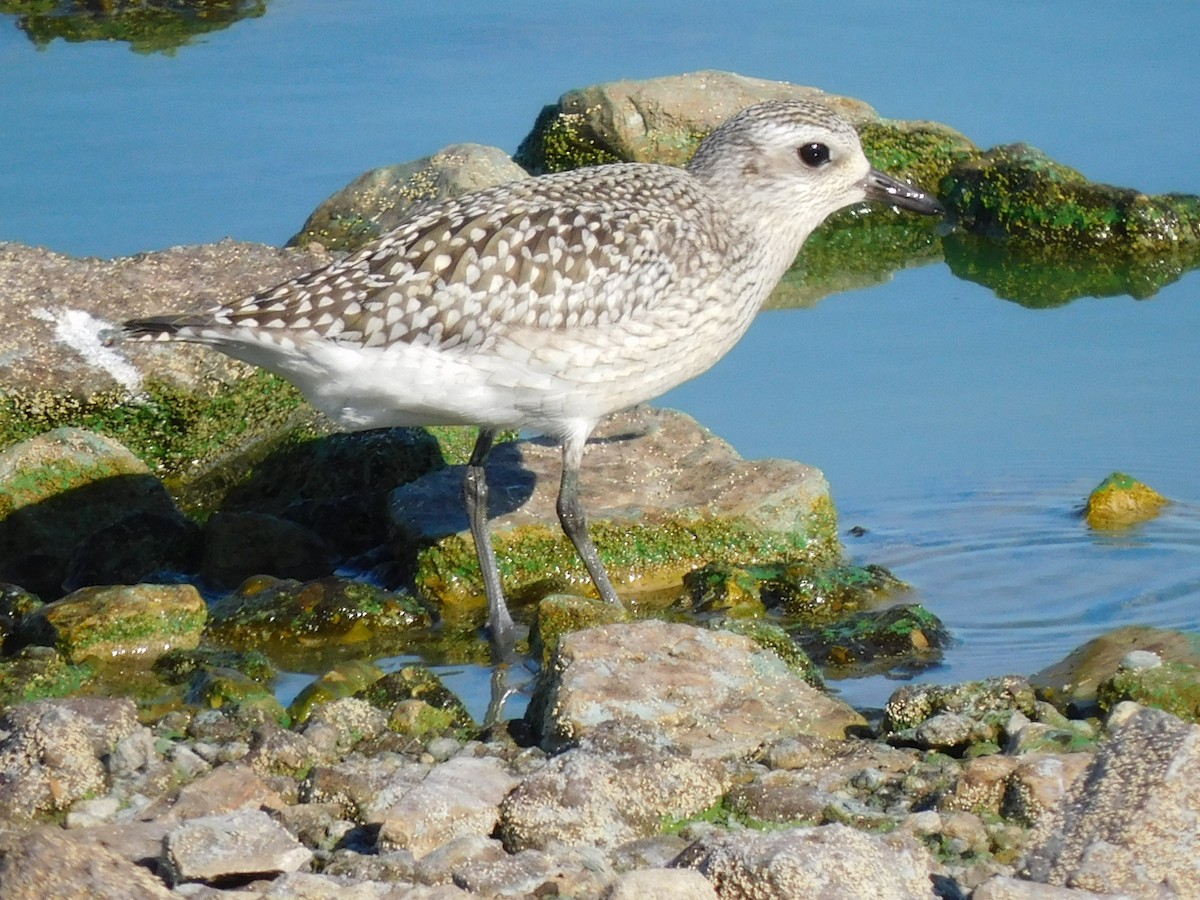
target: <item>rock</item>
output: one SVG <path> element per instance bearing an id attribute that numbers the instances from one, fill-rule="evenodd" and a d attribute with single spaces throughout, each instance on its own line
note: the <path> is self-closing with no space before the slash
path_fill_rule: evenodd
<path id="1" fill-rule="evenodd" d="M 300 231 L 288 241 L 288 246 L 303 246 L 316 242 L 331 250 L 353 250 L 393 229 L 426 203 L 456 197 L 472 191 L 528 177 L 528 173 L 500 149 L 472 143 L 449 145 L 435 154 L 410 162 L 373 169 L 361 175 L 319 205 L 309 217 Z"/>
<path id="2" fill-rule="evenodd" d="M 689 818 L 717 802 L 728 788 L 730 778 L 724 768 L 713 759 L 698 758 L 665 740 L 645 724 L 608 722 L 593 730 L 581 746 L 552 757 L 537 771 L 524 779 L 502 804 L 499 833 L 509 850 L 548 849 L 557 844 L 611 848 L 658 832 L 664 820 Z"/>
<path id="3" fill-rule="evenodd" d="M 1154 518 L 1169 501 L 1147 485 L 1121 472 L 1115 472 L 1091 492 L 1087 500 L 1085 511 L 1085 519 L 1091 528 L 1101 530 L 1107 530 L 1123 528 Z M 1197 227 L 1197 240 L 1200 241 L 1200 223 Z M 1200 204 L 1196 212 L 1200 217 Z"/>
<path id="4" fill-rule="evenodd" d="M 44 249 L 0 242 L 0 283 L 4 283 L 6 302 L 0 312 L 0 384 L 4 384 L 4 394 L 36 418 L 55 415 L 54 406 L 70 405 L 70 397 L 86 400 L 107 391 L 115 395 L 136 389 L 147 373 L 172 383 L 195 385 L 201 376 L 230 372 L 234 364 L 222 356 L 186 348 L 146 348 L 127 353 L 100 346 L 97 330 L 126 318 L 235 300 L 331 261 L 329 254 L 307 250 L 286 250 L 228 240 L 213 244 L 176 248 L 115 259 L 73 258 Z"/>
<path id="5" fill-rule="evenodd" d="M 983 741 L 997 743 L 1012 711 L 1017 710 L 1028 716 L 1035 715 L 1035 698 L 1032 688 L 1025 679 L 1015 676 L 1003 676 L 980 681 L 946 686 L 922 684 L 906 685 L 894 692 L 886 704 L 884 720 L 881 727 L 889 742 L 946 751 L 963 752 L 968 745 Z"/>
<path id="6" fill-rule="evenodd" d="M 230 878 L 295 871 L 308 864 L 313 855 L 264 812 L 249 809 L 188 820 L 170 831 L 164 836 L 161 863 L 165 877 L 173 884 L 194 881 L 212 882 Z"/>
<path id="7" fill-rule="evenodd" d="M 455 838 L 471 834 L 486 836 L 491 834 L 500 818 L 499 805 L 504 798 L 517 784 L 517 780 L 503 770 L 495 760 L 456 757 L 432 769 L 424 779 L 385 812 L 378 839 L 381 850 L 406 849 L 419 858 Z"/>
<path id="8" fill-rule="evenodd" d="M 595 542 L 613 580 L 628 593 L 678 587 L 687 572 L 716 558 L 737 561 L 776 559 L 832 563 L 840 554 L 833 508 L 824 477 L 812 467 L 784 460 L 745 461 L 726 443 L 681 413 L 641 406 L 605 419 L 588 444 L 579 487 Z M 545 440 L 522 440 L 498 445 L 489 460 L 488 477 L 491 488 L 491 526 L 506 592 L 514 600 L 590 583 L 574 548 L 561 532 L 555 508 L 561 475 L 561 450 Z M 396 489 L 391 496 L 393 523 L 409 544 L 426 547 L 418 556 L 417 582 L 423 595 L 440 601 L 444 616 L 483 615 L 483 593 L 461 498 L 463 469 L 451 466 Z"/>
<path id="9" fill-rule="evenodd" d="M 879 118 L 873 109 L 862 101 L 821 91 L 816 88 L 748 77 L 721 71 L 705 71 L 638 81 L 609 82 L 566 92 L 555 105 L 544 108 L 533 130 L 519 146 L 515 159 L 534 173 L 570 169 L 604 162 L 635 161 L 682 165 L 689 161 L 701 139 L 741 109 L 759 102 L 786 99 L 815 100 L 835 109 L 856 125 Z"/>
<path id="10" fill-rule="evenodd" d="M 363 659 L 351 659 L 327 671 L 300 691 L 287 709 L 295 723 L 305 723 L 319 706 L 349 698 L 366 689 L 385 675 L 382 669 Z"/>
<path id="11" fill-rule="evenodd" d="M 205 580 L 220 588 L 234 588 L 252 576 L 272 576 L 277 578 L 303 580 L 319 578 L 333 569 L 333 555 L 330 547 L 319 536 L 298 524 L 269 514 L 251 512 L 231 513 L 217 512 L 206 522 L 204 550 L 199 573 Z"/>
<path id="12" fill-rule="evenodd" d="M 1180 194 L 1149 196 L 1135 190 L 1090 182 L 1081 173 L 1054 161 L 1040 151 L 1024 144 L 1009 144 L 958 162 L 938 187 L 939 196 L 964 230 L 996 239 L 999 235 L 1008 246 L 1081 254 L 1110 252 L 1124 259 L 1191 254 L 1193 259 L 1200 241 L 1200 197 Z"/>
<path id="13" fill-rule="evenodd" d="M 412 631 L 430 625 L 430 615 L 416 599 L 404 593 L 388 591 L 370 584 L 333 576 L 307 582 L 263 576 L 250 579 L 212 607 L 208 637 L 233 648 L 262 649 L 279 665 L 302 667 L 313 664 L 312 646 L 318 642 L 326 646 L 355 647 L 355 656 L 383 656 L 410 650 Z"/>
<path id="14" fill-rule="evenodd" d="M 1131 654 L 1127 654 L 1115 673 L 1098 686 L 1097 699 L 1101 712 L 1108 712 L 1122 702 L 1130 701 L 1157 708 L 1190 722 L 1200 722 L 1200 667 L 1185 663 L 1159 661 L 1157 665 L 1128 665 Z"/>
<path id="15" fill-rule="evenodd" d="M 174 896 L 160 881 L 144 868 L 101 846 L 71 839 L 55 828 L 44 828 L 24 835 L 0 857 L 0 882 L 5 900 L 124 900 L 133 897 L 155 900 Z"/>
<path id="16" fill-rule="evenodd" d="M 189 650 L 197 647 L 208 616 L 207 604 L 192 584 L 176 585 L 144 585 L 82 588 L 62 599 L 42 607 L 23 622 L 20 633 L 35 643 L 53 646 L 73 664 L 89 659 L 100 662 L 117 659 L 150 661 L 173 649 Z"/>
<path id="17" fill-rule="evenodd" d="M 1044 884 L 1001 875 L 996 875 L 977 887 L 971 895 L 971 900 L 1132 900 L 1127 894 L 1103 894 Z"/>
<path id="18" fill-rule="evenodd" d="M 1105 893 L 1124 892 L 1134 897 L 1159 898 L 1166 887 L 1176 896 L 1200 896 L 1200 831 L 1195 827 L 1200 811 L 1200 728 L 1160 711 L 1125 702 L 1114 709 L 1107 723 L 1111 733 L 1084 774 L 1074 782 L 1065 801 L 1043 818 L 1026 857 L 1024 875 L 1034 880 Z"/>
<path id="19" fill-rule="evenodd" d="M 133 703 L 126 699 L 79 698 L 67 700 L 42 700 L 10 708 L 0 718 L 0 808 L 17 818 L 32 818 L 41 813 L 67 809 L 77 800 L 102 793 L 107 787 L 107 775 L 101 759 L 114 745 L 139 728 Z"/>
<path id="20" fill-rule="evenodd" d="M 1048 815 L 1058 809 L 1067 793 L 1092 762 L 1091 754 L 1038 754 L 1029 755 L 1019 760 L 1004 780 L 1004 792 L 999 812 L 1007 818 L 1028 827 L 1036 826 Z"/>
<path id="21" fill-rule="evenodd" d="M 880 900 L 927 900 L 934 896 L 931 883 L 932 861 L 925 849 L 883 837 L 872 836 L 837 824 L 811 828 L 800 828 L 771 832 L 713 833 L 695 842 L 673 864 L 697 869 L 712 883 L 722 900 L 786 900 L 801 897 L 869 897 Z"/>
<path id="22" fill-rule="evenodd" d="M 1176 662 L 1192 666 L 1200 666 L 1200 635 L 1136 625 L 1117 628 L 1078 647 L 1062 660 L 1031 676 L 1030 680 L 1040 694 L 1071 715 L 1095 715 L 1100 712 L 1097 697 L 1098 686 L 1114 675 L 1128 654 L 1137 650 L 1153 652 L 1163 662 Z"/>
<path id="23" fill-rule="evenodd" d="M 264 809 L 281 809 L 286 805 L 277 792 L 271 788 L 257 772 L 241 762 L 218 766 L 146 808 L 141 814 L 145 818 L 168 822 L 176 822 L 222 815 L 245 808 Z"/>
<path id="24" fill-rule="evenodd" d="M 386 674 L 360 691 L 358 695 L 374 706 L 392 715 L 388 726 L 404 734 L 421 736 L 433 733 L 473 731 L 475 727 L 472 717 L 459 697 L 448 690 L 437 675 L 424 665 L 412 664 Z"/>
<path id="25" fill-rule="evenodd" d="M 608 720 L 637 719 L 660 731 L 668 741 L 700 757 L 735 757 L 748 755 L 763 744 L 789 735 L 806 734 L 841 738 L 848 729 L 865 723 L 853 709 L 810 686 L 775 654 L 742 636 L 656 621 L 609 625 L 564 636 L 530 706 L 529 721 L 548 749 L 576 742 Z"/>
<path id="26" fill-rule="evenodd" d="M 0 578 L 23 586 L 45 599 L 60 597 L 73 559 L 84 541 L 136 513 L 151 514 L 173 520 L 183 518 L 169 495 L 143 462 L 115 440 L 77 428 L 59 428 L 0 450 Z"/>
<path id="27" fill-rule="evenodd" d="M 647 900 L 654 897 L 663 900 L 717 900 L 718 896 L 712 884 L 697 871 L 686 869 L 648 868 L 624 873 L 612 884 L 604 895 L 604 900 Z"/>
<path id="28" fill-rule="evenodd" d="M 951 643 L 951 635 L 939 618 L 919 604 L 888 605 L 885 609 L 852 611 L 821 627 L 811 627 L 810 620 L 803 621 L 804 627 L 794 631 L 794 638 L 818 664 L 830 667 L 838 672 L 858 675 L 897 671 L 908 676 L 941 663 L 943 650 Z M 854 603 L 861 604 L 871 599 L 874 591 L 868 588 Z M 880 568 L 868 565 L 867 570 Z"/>

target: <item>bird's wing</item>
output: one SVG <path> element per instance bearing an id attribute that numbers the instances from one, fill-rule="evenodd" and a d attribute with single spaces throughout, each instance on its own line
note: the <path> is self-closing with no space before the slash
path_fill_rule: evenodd
<path id="1" fill-rule="evenodd" d="M 483 345 L 510 328 L 569 329 L 618 321 L 647 309 L 689 275 L 690 268 L 724 252 L 725 231 L 696 223 L 712 221 L 711 209 L 701 216 L 687 216 L 687 207 L 709 202 L 680 170 L 636 165 L 585 170 L 505 185 L 427 207 L 413 219 L 342 260 L 241 301 L 199 314 L 140 319 L 126 324 L 127 336 L 235 342 L 241 329 L 285 333 L 294 339 L 320 338 L 366 346 L 405 342 L 441 347 Z"/>

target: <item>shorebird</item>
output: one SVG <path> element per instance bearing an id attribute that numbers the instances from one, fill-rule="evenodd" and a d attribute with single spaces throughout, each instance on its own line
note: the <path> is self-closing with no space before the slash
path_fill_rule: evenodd
<path id="1" fill-rule="evenodd" d="M 872 199 L 927 215 L 942 212 L 933 196 L 870 167 L 853 126 L 822 104 L 797 100 L 754 105 L 735 115 L 705 139 L 686 168 L 637 163 L 605 165 L 521 180 L 421 207 L 408 221 L 338 262 L 231 304 L 194 312 L 129 320 L 116 333 L 125 340 L 194 342 L 277 373 L 297 385 L 314 405 L 347 430 L 403 425 L 468 424 L 481 428 L 464 476 L 465 504 L 488 605 L 487 626 L 501 657 L 516 640 L 487 525 L 486 462 L 498 430 L 521 427 L 560 441 L 564 460 L 556 513 L 603 600 L 621 603 L 590 536 L 579 497 L 579 473 L 587 439 L 602 416 L 658 395 L 708 369 L 737 342 L 814 229 L 834 211 Z"/>

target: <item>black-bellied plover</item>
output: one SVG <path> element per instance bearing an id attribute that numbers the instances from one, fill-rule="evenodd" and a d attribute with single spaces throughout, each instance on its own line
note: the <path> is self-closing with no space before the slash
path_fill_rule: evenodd
<path id="1" fill-rule="evenodd" d="M 563 444 L 563 468 L 557 514 L 604 601 L 620 603 L 587 529 L 577 484 L 586 440 L 603 415 L 654 397 L 707 370 L 739 340 L 814 228 L 840 208 L 873 199 L 928 215 L 941 212 L 932 196 L 871 168 L 851 124 L 812 101 L 783 101 L 746 108 L 710 134 L 685 169 L 649 164 L 614 164 L 521 180 L 422 207 L 404 224 L 338 262 L 238 302 L 199 312 L 134 319 L 122 325 L 124 339 L 197 342 L 284 376 L 342 427 L 353 430 L 400 425 L 470 424 L 481 427 L 464 479 L 466 507 L 488 603 L 488 626 L 495 647 L 511 651 L 514 626 L 507 607 L 488 529 L 485 464 L 499 429 L 520 428 L 542 432 Z"/>

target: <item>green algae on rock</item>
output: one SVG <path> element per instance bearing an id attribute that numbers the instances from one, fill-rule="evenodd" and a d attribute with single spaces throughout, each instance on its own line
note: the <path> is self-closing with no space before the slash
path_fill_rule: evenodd
<path id="1" fill-rule="evenodd" d="M 1079 172 L 1054 161 L 1040 151 L 1025 144 L 1004 145 L 957 163 L 939 185 L 938 195 L 968 231 L 1004 240 L 1016 247 L 1043 248 L 1049 246 L 1074 251 L 1102 251 L 1127 256 L 1185 253 L 1194 261 L 1200 254 L 1200 197 L 1180 194 L 1147 195 L 1136 190 L 1091 182 Z"/>
<path id="2" fill-rule="evenodd" d="M 367 688 L 386 674 L 379 667 L 360 659 L 352 659 L 332 668 L 304 688 L 287 708 L 294 722 L 298 724 L 307 721 L 316 706 L 323 703 L 354 696 Z"/>
<path id="3" fill-rule="evenodd" d="M 793 636 L 818 664 L 837 670 L 842 674 L 852 673 L 858 676 L 874 672 L 899 670 L 909 672 L 930 667 L 940 662 L 943 650 L 950 644 L 950 635 L 938 617 L 921 606 L 914 604 L 900 604 L 883 609 L 853 612 L 824 627 L 792 629 Z"/>
<path id="4" fill-rule="evenodd" d="M 144 585 L 83 588 L 58 601 L 43 606 L 21 622 L 20 634 L 30 642 L 55 646 L 69 662 L 76 663 L 86 660 L 102 662 L 125 658 L 151 660 L 174 648 L 191 649 L 198 645 L 208 614 L 207 604 L 192 585 Z"/>
<path id="5" fill-rule="evenodd" d="M 1097 700 L 1101 711 L 1107 713 L 1120 703 L 1129 700 L 1144 706 L 1160 709 L 1188 722 L 1200 723 L 1200 666 L 1181 662 L 1160 662 L 1156 665 L 1132 666 L 1123 664 L 1097 688 Z"/>
<path id="6" fill-rule="evenodd" d="M 435 734 L 465 736 L 474 736 L 477 730 L 473 719 L 460 699 L 426 666 L 414 664 L 386 674 L 355 694 L 373 706 L 390 714 L 389 727 L 399 733 L 419 737 Z"/>
<path id="7" fill-rule="evenodd" d="M 1087 524 L 1093 529 L 1106 530 L 1126 528 L 1154 518 L 1169 501 L 1147 485 L 1122 472 L 1114 472 L 1092 491 L 1087 500 L 1084 515 Z"/>
<path id="8" fill-rule="evenodd" d="M 247 580 L 237 591 L 213 605 L 207 639 L 229 647 L 261 650 L 279 665 L 309 670 L 323 654 L 343 655 L 350 649 L 360 656 L 370 652 L 384 655 L 412 647 L 415 632 L 426 630 L 432 622 L 427 611 L 415 598 L 371 585 L 333 576 L 304 583 L 264 576 Z"/>

